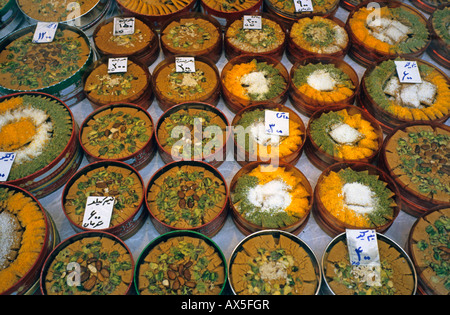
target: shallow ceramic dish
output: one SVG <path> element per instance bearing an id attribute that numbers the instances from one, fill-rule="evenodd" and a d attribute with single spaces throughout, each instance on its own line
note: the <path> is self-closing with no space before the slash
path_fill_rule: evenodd
<path id="1" fill-rule="evenodd" d="M 199 3 L 201 12 L 211 16 L 218 20 L 224 30 L 227 24 L 227 23 L 243 15 L 248 15 L 257 14 L 262 12 L 263 0 L 244 0 L 237 2 L 226 2 L 219 0 L 200 0 Z"/>

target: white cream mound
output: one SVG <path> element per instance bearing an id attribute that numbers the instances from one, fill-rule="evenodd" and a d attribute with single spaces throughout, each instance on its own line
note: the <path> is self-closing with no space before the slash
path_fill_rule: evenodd
<path id="1" fill-rule="evenodd" d="M 356 212 L 361 214 L 368 213 L 374 210 L 375 202 L 375 195 L 368 186 L 362 184 L 357 182 L 343 184 L 342 193 L 344 196 L 344 202 L 347 207 L 352 210 Z"/>
<path id="2" fill-rule="evenodd" d="M 337 81 L 332 77 L 330 73 L 325 70 L 321 69 L 317 70 L 316 70 L 309 75 L 307 79 L 307 83 L 313 88 L 320 91 L 332 91 L 335 87 L 337 83 Z"/>
<path id="3" fill-rule="evenodd" d="M 281 212 L 289 206 L 292 200 L 290 193 L 291 187 L 281 180 L 273 180 L 263 185 L 258 185 L 250 189 L 248 195 L 248 200 L 256 207 L 260 208 L 260 211 L 267 212 Z"/>
<path id="4" fill-rule="evenodd" d="M 259 145 L 268 146 L 278 146 L 280 142 L 280 136 L 266 133 L 265 124 L 264 122 L 259 122 L 252 124 L 250 127 L 250 133 L 252 137 Z"/>
<path id="5" fill-rule="evenodd" d="M 246 86 L 248 86 L 247 89 L 247 93 L 250 94 L 264 94 L 268 92 L 270 83 L 268 79 L 265 77 L 264 72 L 258 71 L 256 71 L 243 75 L 240 80 L 240 83 Z"/>
<path id="6" fill-rule="evenodd" d="M 328 133 L 332 139 L 339 144 L 342 144 L 353 145 L 364 137 L 359 131 L 345 123 L 340 123 L 342 124 L 337 124 L 331 127 L 332 130 Z"/>

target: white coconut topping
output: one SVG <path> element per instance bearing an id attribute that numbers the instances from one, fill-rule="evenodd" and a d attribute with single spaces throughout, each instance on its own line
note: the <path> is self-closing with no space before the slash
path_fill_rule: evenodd
<path id="1" fill-rule="evenodd" d="M 267 212 L 281 212 L 289 206 L 292 200 L 291 196 L 289 192 L 291 187 L 281 180 L 273 180 L 263 185 L 258 185 L 250 189 L 248 195 L 248 200 L 256 207 L 260 208 L 260 211 Z"/>
<path id="2" fill-rule="evenodd" d="M 259 71 L 256 71 L 249 73 L 242 76 L 240 80 L 241 84 L 248 86 L 247 89 L 247 93 L 252 94 L 264 94 L 268 92 L 269 90 L 269 84 L 270 84 L 269 80 L 265 77 L 264 72 Z"/>
<path id="3" fill-rule="evenodd" d="M 344 196 L 344 202 L 347 207 L 352 210 L 356 212 L 361 214 L 366 213 L 373 211 L 375 203 L 375 195 L 368 186 L 357 182 L 343 184 L 342 192 Z"/>
<path id="4" fill-rule="evenodd" d="M 320 69 L 313 72 L 309 75 L 307 79 L 307 83 L 313 88 L 320 91 L 332 91 L 335 87 L 337 82 L 336 81 L 330 74 L 327 70 Z"/>
<path id="5" fill-rule="evenodd" d="M 352 145 L 357 142 L 363 138 L 363 136 L 359 131 L 345 123 L 341 123 L 341 124 L 334 125 L 331 129 L 332 129 L 329 133 L 330 137 L 336 142 L 340 144 L 343 144 Z"/>

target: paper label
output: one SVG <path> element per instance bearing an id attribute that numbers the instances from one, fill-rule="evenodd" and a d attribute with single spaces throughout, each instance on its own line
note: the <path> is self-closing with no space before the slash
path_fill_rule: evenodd
<path id="1" fill-rule="evenodd" d="M 8 180 L 9 174 L 15 159 L 16 155 L 16 153 L 12 152 L 0 152 L 0 182 L 4 182 Z"/>
<path id="2" fill-rule="evenodd" d="M 351 264 L 356 266 L 363 265 L 379 264 L 380 260 L 379 261 L 378 245 L 377 238 L 375 230 L 359 230 L 347 229 L 346 231 L 347 243 L 349 254 Z"/>
<path id="3" fill-rule="evenodd" d="M 56 31 L 58 27 L 58 23 L 54 22 L 38 22 L 33 36 L 32 42 L 35 43 L 48 43 L 53 41 Z"/>
<path id="4" fill-rule="evenodd" d="M 254 29 L 261 30 L 262 28 L 262 20 L 261 16 L 253 15 L 244 15 L 243 18 L 243 29 Z"/>
<path id="5" fill-rule="evenodd" d="M 114 19 L 113 28 L 113 34 L 114 36 L 134 34 L 135 30 L 135 19 L 134 17 L 120 18 L 115 17 Z"/>
<path id="6" fill-rule="evenodd" d="M 397 73 L 399 78 L 400 83 L 422 83 L 421 74 L 420 76 L 419 68 L 416 61 L 395 61 Z"/>
<path id="7" fill-rule="evenodd" d="M 313 12 L 313 5 L 311 0 L 294 0 L 295 13 L 296 12 Z"/>
<path id="8" fill-rule="evenodd" d="M 109 228 L 113 209 L 115 201 L 115 197 L 101 196 L 89 196 L 87 199 L 82 226 L 88 229 L 104 229 Z"/>
<path id="9" fill-rule="evenodd" d="M 265 129 L 267 134 L 277 135 L 282 136 L 289 136 L 289 112 L 281 112 L 277 111 L 265 110 Z"/>
<path id="10" fill-rule="evenodd" d="M 120 58 L 109 58 L 108 61 L 108 73 L 120 73 L 127 72 L 127 64 L 128 58 L 126 57 L 122 57 Z"/>
<path id="11" fill-rule="evenodd" d="M 176 72 L 185 72 L 183 73 L 195 72 L 195 58 L 193 57 L 175 57 L 175 60 Z"/>

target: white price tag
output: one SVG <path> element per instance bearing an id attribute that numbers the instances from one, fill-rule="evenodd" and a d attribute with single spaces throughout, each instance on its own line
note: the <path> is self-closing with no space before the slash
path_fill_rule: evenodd
<path id="1" fill-rule="evenodd" d="M 15 159 L 16 155 L 16 153 L 12 152 L 0 152 L 0 182 L 4 182 L 8 180 L 9 174 Z"/>
<path id="2" fill-rule="evenodd" d="M 128 58 L 126 57 L 122 57 L 120 58 L 109 58 L 108 61 L 108 73 L 120 73 L 127 72 L 127 64 Z"/>
<path id="3" fill-rule="evenodd" d="M 289 112 L 281 112 L 277 111 L 265 110 L 265 129 L 267 134 L 282 136 L 289 136 Z"/>
<path id="4" fill-rule="evenodd" d="M 421 74 L 420 76 L 419 68 L 416 61 L 395 61 L 397 73 L 399 78 L 400 83 L 422 83 Z"/>
<path id="5" fill-rule="evenodd" d="M 254 29 L 261 30 L 262 28 L 262 20 L 261 16 L 253 15 L 244 15 L 243 18 L 243 29 Z"/>
<path id="6" fill-rule="evenodd" d="M 48 43 L 53 41 L 56 31 L 58 27 L 58 23 L 54 22 L 38 22 L 33 36 L 32 42 L 35 43 Z"/>
<path id="7" fill-rule="evenodd" d="M 347 243 L 349 254 L 351 264 L 355 266 L 364 265 L 380 264 L 377 238 L 375 230 L 369 230 L 347 229 L 346 231 Z"/>
<path id="8" fill-rule="evenodd" d="M 114 19 L 113 28 L 113 34 L 114 36 L 134 34 L 135 30 L 135 19 L 134 17 L 120 18 L 115 17 Z"/>
<path id="9" fill-rule="evenodd" d="M 195 58 L 193 57 L 175 57 L 175 60 L 176 72 L 195 72 Z"/>
<path id="10" fill-rule="evenodd" d="M 89 196 L 87 199 L 82 226 L 88 229 L 104 229 L 109 228 L 113 209 L 115 201 L 115 197 L 107 197 L 103 196 L 99 197 L 93 196 Z"/>
<path id="11" fill-rule="evenodd" d="M 294 0 L 295 13 L 296 12 L 312 12 L 314 11 L 312 1 L 310 0 Z"/>

